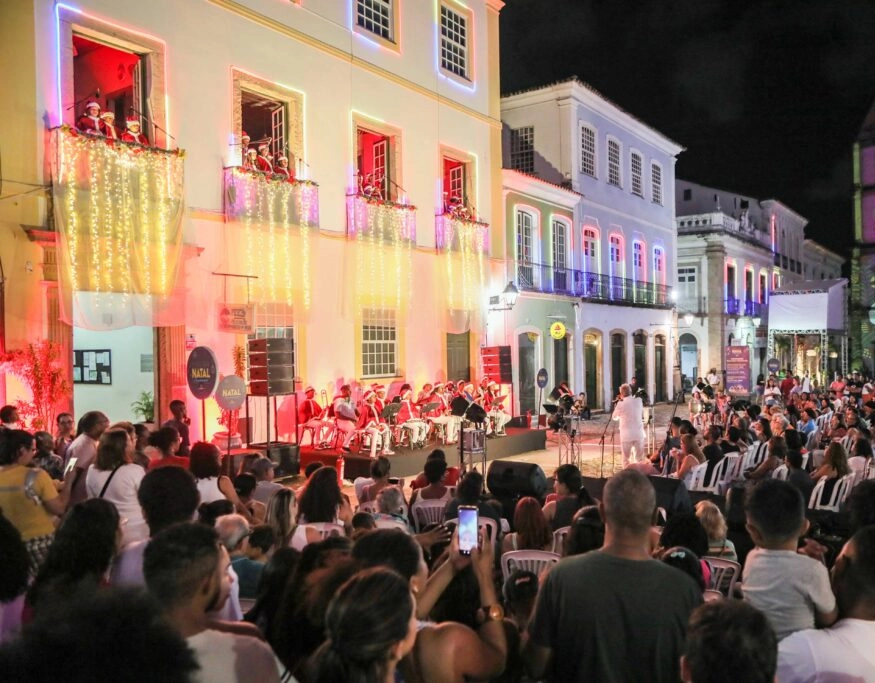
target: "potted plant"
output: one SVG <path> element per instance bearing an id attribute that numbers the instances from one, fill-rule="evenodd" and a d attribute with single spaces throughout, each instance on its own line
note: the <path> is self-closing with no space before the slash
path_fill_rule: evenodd
<path id="1" fill-rule="evenodd" d="M 17 407 L 20 415 L 28 424 L 31 430 L 46 430 L 51 431 L 54 427 L 56 413 L 59 403 L 70 398 L 71 388 L 65 369 L 60 361 L 61 346 L 49 340 L 38 340 L 27 344 L 24 348 L 10 351 L 0 355 L 0 369 L 7 371 L 21 379 L 31 392 L 32 400 L 28 401 L 22 400 L 17 401 Z"/>
<path id="2" fill-rule="evenodd" d="M 154 423 L 154 396 L 152 391 L 142 391 L 137 401 L 132 402 L 130 406 L 133 413 L 142 417 L 142 422 L 149 424 Z"/>

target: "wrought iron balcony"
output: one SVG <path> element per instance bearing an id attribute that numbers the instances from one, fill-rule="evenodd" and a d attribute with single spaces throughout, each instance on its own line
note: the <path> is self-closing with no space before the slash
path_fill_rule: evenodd
<path id="1" fill-rule="evenodd" d="M 741 307 L 741 302 L 738 298 L 734 298 L 730 297 L 725 300 L 725 313 L 729 315 L 740 315 Z"/>
<path id="2" fill-rule="evenodd" d="M 745 300 L 744 305 L 744 315 L 752 317 L 761 317 L 763 312 L 764 306 L 759 302 L 754 301 L 750 300 Z"/>
<path id="3" fill-rule="evenodd" d="M 623 305 L 632 305 L 662 307 L 671 307 L 670 287 L 652 282 L 642 282 L 631 279 L 572 269 L 520 261 L 516 263 L 517 285 L 521 291 L 531 291 L 569 296 Z"/>

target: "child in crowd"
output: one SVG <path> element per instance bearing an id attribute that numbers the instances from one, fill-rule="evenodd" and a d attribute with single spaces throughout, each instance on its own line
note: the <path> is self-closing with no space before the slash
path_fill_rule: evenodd
<path id="1" fill-rule="evenodd" d="M 745 599 L 765 613 L 776 632 L 779 640 L 799 630 L 831 625 L 837 618 L 836 600 L 831 590 L 828 571 L 822 563 L 797 552 L 798 540 L 807 530 L 809 524 L 805 518 L 805 501 L 797 488 L 788 482 L 771 479 L 762 481 L 749 492 L 745 506 L 748 532 L 757 547 L 748 554 L 744 567 L 742 588 Z"/>

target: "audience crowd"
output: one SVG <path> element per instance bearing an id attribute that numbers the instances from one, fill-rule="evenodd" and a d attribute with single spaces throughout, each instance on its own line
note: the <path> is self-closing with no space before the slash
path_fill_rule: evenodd
<path id="1" fill-rule="evenodd" d="M 650 462 L 630 465 L 592 492 L 577 466 L 566 463 L 555 471 L 551 495 L 530 491 L 498 497 L 486 491 L 483 473 L 449 467 L 444 452 L 435 450 L 409 488 L 392 476 L 388 457 L 373 458 L 370 477 L 355 481 L 355 498 L 345 494 L 335 469 L 311 463 L 301 477 L 276 479 L 275 465 L 265 456 L 246 458 L 237 472 L 228 472 L 215 445 L 190 441 L 184 405 L 171 405 L 174 418 L 154 431 L 125 422 L 114 424 L 101 412 L 58 415 L 55 433 L 23 431 L 13 406 L 0 408 L 0 665 L 5 681 L 359 681 L 363 682 L 482 681 L 865 681 L 875 682 L 875 474 L 869 425 L 875 406 L 847 390 L 853 379 L 808 393 L 799 384 L 770 382 L 761 407 L 724 402 L 705 425 L 677 419 Z M 698 466 L 724 483 L 703 494 L 694 491 L 659 502 L 652 476 L 667 476 L 694 483 Z M 472 550 L 460 546 L 458 517 L 474 508 L 480 528 Z"/>

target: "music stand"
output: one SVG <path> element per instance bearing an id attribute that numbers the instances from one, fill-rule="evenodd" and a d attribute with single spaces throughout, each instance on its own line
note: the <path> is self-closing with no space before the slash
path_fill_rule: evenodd
<path id="1" fill-rule="evenodd" d="M 463 396 L 457 396 L 450 404 L 451 414 L 462 419 L 459 438 L 459 444 L 460 466 L 462 473 L 468 471 L 465 459 L 465 432 L 472 434 L 472 444 L 475 438 L 474 434 L 479 433 L 484 435 L 481 441 L 483 445 L 482 454 L 482 465 L 485 476 L 486 456 L 486 449 L 485 430 L 481 428 L 469 429 L 464 429 L 464 421 L 466 420 L 482 426 L 486 418 L 486 412 L 483 407 L 476 403 L 469 401 Z M 472 458 L 471 469 L 474 469 Z M 472 451 L 471 455 L 476 454 Z"/>
<path id="2" fill-rule="evenodd" d="M 394 424 L 398 413 L 401 408 L 401 403 L 389 403 L 385 405 L 380 417 L 385 420 L 389 424 Z"/>
<path id="3" fill-rule="evenodd" d="M 437 409 L 441 404 L 440 402 L 433 402 L 425 404 L 421 409 L 420 412 L 422 414 L 431 412 Z"/>

